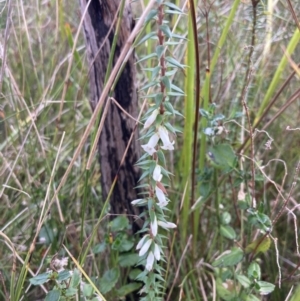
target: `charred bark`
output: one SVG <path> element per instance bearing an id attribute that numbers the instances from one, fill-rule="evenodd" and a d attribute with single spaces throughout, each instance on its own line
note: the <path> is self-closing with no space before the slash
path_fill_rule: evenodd
<path id="1" fill-rule="evenodd" d="M 111 213 L 116 214 L 123 214 L 134 215 L 139 213 L 132 206 L 130 202 L 137 198 L 137 190 L 133 188 L 137 185 L 140 174 L 139 169 L 134 166 L 139 157 L 139 146 L 137 142 L 138 135 L 136 131 L 125 160 L 124 164 L 120 167 L 120 162 L 135 126 L 135 122 L 127 116 L 117 106 L 114 102 L 110 101 L 108 113 L 105 122 L 104 127 L 99 140 L 99 155 L 101 174 L 102 196 L 105 201 L 118 170 L 118 179 L 110 199 Z M 92 0 L 85 15 L 83 26 L 86 44 L 89 65 L 90 97 L 90 102 L 92 109 L 94 109 L 101 94 L 103 89 L 105 75 L 116 25 L 117 16 L 120 0 Z M 129 59 L 119 79 L 112 96 L 119 103 L 122 108 L 132 116 L 136 118 L 138 114 L 137 93 L 135 85 L 136 81 L 136 74 L 134 54 Z M 114 63 L 118 58 L 119 54 L 129 35 L 133 26 L 133 22 L 129 4 L 125 8 L 114 58 Z M 81 10 L 83 12 L 89 0 L 80 0 Z"/>

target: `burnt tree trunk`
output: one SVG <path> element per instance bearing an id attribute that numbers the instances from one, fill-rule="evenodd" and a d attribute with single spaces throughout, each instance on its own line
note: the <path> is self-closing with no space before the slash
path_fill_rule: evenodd
<path id="1" fill-rule="evenodd" d="M 137 190 L 133 188 L 137 185 L 140 174 L 139 169 L 134 166 L 139 157 L 139 146 L 137 142 L 138 135 L 136 130 L 135 136 L 131 144 L 124 163 L 119 170 L 121 159 L 134 128 L 135 122 L 123 113 L 112 100 L 110 101 L 108 113 L 105 122 L 99 141 L 99 155 L 101 174 L 102 196 L 105 201 L 118 170 L 119 172 L 117 182 L 110 199 L 111 213 L 116 214 L 139 214 L 132 206 L 130 202 L 137 198 Z M 116 17 L 118 10 L 120 0 L 92 0 L 85 15 L 83 25 L 90 72 L 89 71 L 90 91 L 90 102 L 92 109 L 94 109 L 101 94 L 103 89 L 105 75 L 114 34 L 116 26 Z M 136 82 L 136 73 L 134 55 L 132 55 L 128 61 L 119 79 L 112 96 L 120 105 L 126 111 L 132 116 L 136 118 L 138 114 L 137 92 L 135 84 Z M 125 8 L 115 54 L 114 61 L 115 63 L 130 33 L 133 26 L 133 20 L 131 14 L 130 6 L 128 4 Z M 80 0 L 81 8 L 82 14 L 89 0 Z"/>

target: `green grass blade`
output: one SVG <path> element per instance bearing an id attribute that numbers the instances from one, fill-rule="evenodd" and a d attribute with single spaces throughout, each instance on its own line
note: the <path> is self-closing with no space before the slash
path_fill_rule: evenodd
<path id="1" fill-rule="evenodd" d="M 290 41 L 286 50 L 286 54 L 283 54 L 283 56 L 278 66 L 273 78 L 271 82 L 264 98 L 260 106 L 255 119 L 254 124 L 258 121 L 264 110 L 267 106 L 278 85 L 281 78 L 283 72 L 287 64 L 288 60 L 288 59 L 287 55 L 291 56 L 293 53 L 300 40 L 300 32 L 297 28 L 293 36 Z"/>
<path id="2" fill-rule="evenodd" d="M 184 201 L 183 205 L 182 214 L 181 226 L 182 232 L 182 240 L 185 241 L 186 240 L 187 230 L 189 228 L 188 223 L 188 218 L 190 207 L 190 193 L 189 195 L 191 165 L 192 161 L 192 143 L 193 135 L 194 113 L 194 105 L 195 73 L 195 65 L 194 61 L 195 57 L 195 50 L 193 36 L 193 30 L 192 23 L 191 14 L 189 14 L 188 27 L 188 37 L 186 58 L 187 72 L 185 80 L 185 88 L 186 94 L 184 106 L 184 110 L 185 122 L 183 134 L 183 143 L 181 159 L 181 168 L 182 180 L 181 191 L 184 191 L 185 186 L 187 185 L 186 193 L 184 197 Z"/>

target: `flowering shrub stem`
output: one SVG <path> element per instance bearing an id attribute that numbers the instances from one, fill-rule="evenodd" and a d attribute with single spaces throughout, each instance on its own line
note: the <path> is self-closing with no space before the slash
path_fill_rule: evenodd
<path id="1" fill-rule="evenodd" d="M 175 224 L 166 220 L 169 218 L 165 215 L 169 201 L 166 189 L 166 180 L 169 174 L 166 169 L 165 157 L 163 151 L 170 151 L 174 150 L 175 141 L 169 137 L 175 135 L 177 131 L 168 123 L 168 118 L 176 113 L 171 104 L 170 99 L 173 92 L 172 87 L 177 91 L 181 90 L 171 83 L 169 74 L 174 74 L 170 72 L 182 65 L 173 58 L 166 57 L 166 49 L 168 46 L 164 39 L 171 39 L 173 36 L 168 24 L 164 19 L 166 9 L 170 7 L 177 10 L 177 14 L 181 12 L 179 8 L 168 2 L 161 1 L 157 1 L 157 9 L 152 12 L 152 19 L 156 21 L 157 26 L 157 30 L 156 34 L 158 42 L 154 54 L 149 56 L 155 58 L 156 67 L 148 68 L 152 74 L 150 83 L 146 83 L 148 87 L 157 87 L 157 91 L 154 98 L 155 101 L 150 103 L 149 108 L 145 115 L 144 129 L 147 133 L 142 137 L 149 142 L 141 145 L 145 153 L 137 163 L 144 171 L 142 176 L 147 182 L 146 186 L 149 193 L 144 198 L 133 200 L 131 203 L 137 206 L 145 206 L 146 214 L 144 213 L 145 222 L 141 232 L 145 234 L 139 242 L 136 248 L 139 252 L 140 260 L 139 264 L 144 265 L 145 269 L 137 278 L 145 284 L 140 292 L 142 296 L 140 300 L 163 300 L 163 285 L 159 282 L 163 281 L 162 273 L 162 269 L 159 264 L 164 256 L 164 237 L 161 233 L 161 229 L 167 230 L 176 228 Z M 151 32 L 149 38 L 155 36 Z M 176 35 L 177 39 L 181 37 Z"/>

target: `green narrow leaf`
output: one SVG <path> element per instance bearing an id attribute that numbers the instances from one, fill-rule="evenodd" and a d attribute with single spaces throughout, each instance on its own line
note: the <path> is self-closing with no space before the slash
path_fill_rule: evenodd
<path id="1" fill-rule="evenodd" d="M 174 109 L 172 105 L 169 101 L 165 101 L 164 104 L 164 108 L 165 106 L 166 110 L 172 114 L 174 114 Z"/>
<path id="2" fill-rule="evenodd" d="M 169 78 L 167 76 L 163 76 L 162 78 L 161 76 L 161 80 L 165 86 L 168 91 L 169 91 L 171 87 L 171 83 Z"/>
<path id="3" fill-rule="evenodd" d="M 166 36 L 166 37 L 171 38 L 172 38 L 172 33 L 168 25 L 164 24 L 160 25 L 159 27 Z"/>
<path id="4" fill-rule="evenodd" d="M 181 13 L 183 13 L 183 11 L 177 6 L 173 3 L 169 2 L 165 2 L 162 4 L 170 8 L 171 8 L 171 9 Z"/>
<path id="5" fill-rule="evenodd" d="M 152 53 L 142 58 L 138 61 L 136 62 L 139 63 L 143 61 L 148 60 L 154 57 L 156 57 L 156 53 Z"/>
<path id="6" fill-rule="evenodd" d="M 164 59 L 166 59 L 166 61 L 172 65 L 182 69 L 183 69 L 187 66 L 181 64 L 175 59 L 171 57 L 168 56 Z"/>
<path id="7" fill-rule="evenodd" d="M 151 32 L 147 34 L 138 42 L 136 46 L 140 45 L 141 44 L 149 39 L 153 37 L 156 37 L 157 35 L 157 33 L 155 32 Z"/>
<path id="8" fill-rule="evenodd" d="M 162 45 L 158 45 L 156 48 L 156 53 L 159 60 L 164 52 L 164 46 Z"/>
<path id="9" fill-rule="evenodd" d="M 149 13 L 145 19 L 145 24 L 147 23 L 156 16 L 158 12 L 157 9 L 152 9 Z"/>

